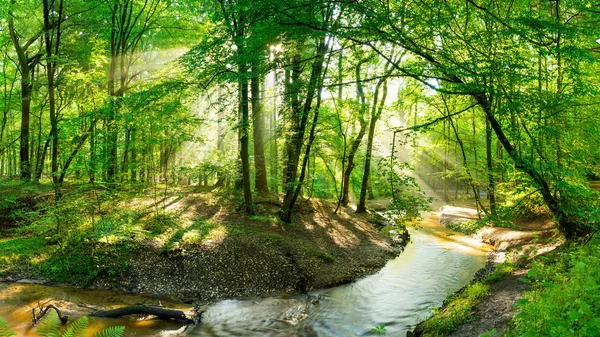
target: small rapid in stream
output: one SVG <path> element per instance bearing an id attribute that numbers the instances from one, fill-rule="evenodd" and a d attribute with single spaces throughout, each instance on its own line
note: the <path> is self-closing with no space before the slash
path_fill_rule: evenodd
<path id="1" fill-rule="evenodd" d="M 493 248 L 451 231 L 439 224 L 436 216 L 431 215 L 415 226 L 409 226 L 412 241 L 401 255 L 390 261 L 378 273 L 368 276 L 350 284 L 311 292 L 307 295 L 288 295 L 247 300 L 224 300 L 213 305 L 203 314 L 201 323 L 187 328 L 176 322 L 152 321 L 138 321 L 133 318 L 109 319 L 90 318 L 90 330 L 98 330 L 105 326 L 127 325 L 125 336 L 363 336 L 374 335 L 371 329 L 382 324 L 386 326 L 387 336 L 403 336 L 420 321 L 426 318 L 433 307 L 441 304 L 446 295 L 457 290 L 471 280 L 477 270 L 485 266 L 485 255 Z M 88 307 L 129 305 L 144 302 L 144 297 L 120 294 L 116 292 L 72 289 L 28 284 L 0 283 L 0 316 L 7 320 L 20 336 L 35 336 L 29 329 L 31 318 L 31 308 L 37 307 L 37 303 L 56 303 L 72 318 L 91 312 Z M 189 310 L 186 305 L 162 302 L 164 306 Z"/>

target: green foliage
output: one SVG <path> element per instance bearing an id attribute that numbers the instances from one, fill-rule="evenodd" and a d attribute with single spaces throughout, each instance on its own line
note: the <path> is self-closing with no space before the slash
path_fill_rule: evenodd
<path id="1" fill-rule="evenodd" d="M 429 204 L 433 201 L 433 197 L 427 197 L 425 192 L 421 188 L 413 174 L 413 169 L 410 164 L 405 162 L 399 163 L 395 163 L 397 160 L 393 157 L 391 162 L 382 160 L 380 164 L 383 174 L 389 177 L 389 183 L 391 187 L 392 195 L 392 202 L 389 209 L 395 213 L 397 219 L 400 223 L 404 223 L 419 217 L 421 211 L 425 211 L 429 210 Z"/>
<path id="2" fill-rule="evenodd" d="M 0 317 L 0 337 L 7 337 L 16 336 L 16 334 L 10 330 L 10 328 L 7 323 L 4 319 Z"/>
<path id="3" fill-rule="evenodd" d="M 122 337 L 126 328 L 123 326 L 113 326 L 115 327 L 110 327 L 98 332 L 93 336 L 95 337 Z"/>
<path id="4" fill-rule="evenodd" d="M 555 253 L 550 257 L 540 258 L 529 272 L 527 280 L 533 287 L 519 303 L 519 309 L 512 322 L 512 328 L 506 335 L 510 337 L 515 336 L 596 336 L 600 334 L 600 309 L 597 304 L 600 300 L 599 272 L 600 268 L 600 248 L 598 240 L 594 240 L 584 246 L 572 245 Z"/>
<path id="5" fill-rule="evenodd" d="M 450 229 L 461 233 L 467 235 L 471 235 L 475 233 L 480 229 L 486 225 L 486 223 L 480 220 L 467 220 L 469 221 L 462 222 L 458 222 L 452 223 L 447 226 Z"/>
<path id="6" fill-rule="evenodd" d="M 497 335 L 497 331 L 494 327 L 494 329 L 487 331 L 486 331 L 481 335 L 478 337 L 492 337 Z"/>
<path id="7" fill-rule="evenodd" d="M 62 337 L 83 337 L 83 331 L 87 328 L 88 324 L 88 320 L 87 316 L 83 316 L 76 321 L 69 324 L 66 331 L 63 333 Z"/>
<path id="8" fill-rule="evenodd" d="M 471 312 L 472 308 L 488 295 L 489 290 L 489 286 L 481 282 L 476 282 L 467 286 L 462 292 L 457 295 L 450 295 L 446 300 L 446 305 L 442 308 L 437 308 L 433 310 L 433 316 L 423 324 L 424 331 L 423 336 L 432 337 L 445 336 L 456 330 L 457 327 L 471 320 Z"/>
<path id="9" fill-rule="evenodd" d="M 323 261 L 327 263 L 332 263 L 336 261 L 335 257 L 331 254 L 327 252 L 320 249 L 314 248 L 307 248 L 307 250 L 311 255 L 315 256 Z"/>
<path id="10" fill-rule="evenodd" d="M 385 336 L 387 332 L 387 330 L 384 323 L 380 325 L 375 327 L 370 331 L 372 331 L 378 336 Z"/>
<path id="11" fill-rule="evenodd" d="M 52 337 L 61 336 L 61 333 L 59 329 L 61 326 L 61 322 L 56 312 L 52 311 L 45 317 L 43 319 L 39 324 L 40 324 L 37 330 L 38 334 L 42 337 Z"/>
<path id="12" fill-rule="evenodd" d="M 162 214 L 153 217 L 144 223 L 144 228 L 154 235 L 159 235 L 169 231 L 177 229 L 177 225 L 174 219 L 174 215 L 169 214 L 169 215 Z"/>
<path id="13" fill-rule="evenodd" d="M 84 331 L 88 326 L 88 320 L 87 316 L 83 316 L 76 321 L 69 324 L 66 329 L 61 329 L 61 322 L 56 312 L 52 311 L 40 322 L 37 328 L 37 333 L 42 337 L 85 337 Z M 102 330 L 93 335 L 96 337 L 123 337 L 125 326 L 114 326 Z M 0 337 L 5 337 L 16 336 L 16 333 L 11 332 L 6 322 L 0 316 Z"/>
<path id="14" fill-rule="evenodd" d="M 502 279 L 506 276 L 512 274 L 518 267 L 517 263 L 512 263 L 508 259 L 502 263 L 497 265 L 493 273 L 488 274 L 484 277 L 483 282 L 484 284 L 488 284 L 496 282 Z"/>

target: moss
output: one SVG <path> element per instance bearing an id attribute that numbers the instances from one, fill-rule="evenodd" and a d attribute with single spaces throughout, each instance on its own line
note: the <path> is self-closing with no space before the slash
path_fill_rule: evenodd
<path id="1" fill-rule="evenodd" d="M 327 263 L 332 263 L 336 261 L 335 257 L 329 253 L 320 249 L 311 248 L 307 248 L 307 251 L 312 255 L 322 260 Z"/>
<path id="2" fill-rule="evenodd" d="M 457 295 L 451 295 L 447 300 L 446 307 L 434 309 L 433 316 L 425 322 L 423 326 L 424 330 L 422 336 L 434 337 L 445 336 L 456 330 L 457 327 L 471 320 L 471 312 L 472 308 L 488 295 L 489 290 L 489 286 L 481 282 L 475 282 L 466 287 L 464 291 Z"/>
<path id="3" fill-rule="evenodd" d="M 0 257 L 0 274 L 19 273 L 26 270 L 26 266 L 30 264 L 30 260 L 35 259 L 36 256 L 45 252 L 45 242 L 44 238 L 31 236 L 32 237 L 20 237 L 4 239 L 0 239 L 0 251 L 2 254 Z"/>
<path id="4" fill-rule="evenodd" d="M 517 265 L 506 260 L 504 263 L 498 265 L 493 272 L 483 277 L 482 281 L 471 283 L 459 293 L 449 295 L 444 302 L 444 307 L 434 309 L 431 317 L 419 325 L 423 330 L 422 336 L 437 337 L 447 336 L 453 332 L 461 325 L 472 320 L 471 312 L 473 307 L 482 302 L 489 294 L 490 285 L 500 280 L 513 272 L 517 269 Z"/>

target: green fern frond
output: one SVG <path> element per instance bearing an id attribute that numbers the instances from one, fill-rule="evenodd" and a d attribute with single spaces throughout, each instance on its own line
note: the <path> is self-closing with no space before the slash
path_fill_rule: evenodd
<path id="1" fill-rule="evenodd" d="M 103 330 L 97 333 L 96 333 L 94 337 L 122 337 L 126 328 L 123 326 L 113 326 L 115 327 L 110 327 Z"/>
<path id="2" fill-rule="evenodd" d="M 53 311 L 45 316 L 41 322 L 37 330 L 38 334 L 42 337 L 57 337 L 61 336 L 59 329 L 61 322 L 57 314 Z"/>
<path id="3" fill-rule="evenodd" d="M 0 317 L 0 337 L 8 337 L 15 336 L 17 335 L 13 332 L 12 332 L 7 323 L 4 319 Z"/>
<path id="4" fill-rule="evenodd" d="M 76 321 L 70 324 L 67 330 L 63 333 L 62 337 L 84 337 L 83 330 L 87 329 L 88 323 L 88 319 L 85 315 Z"/>

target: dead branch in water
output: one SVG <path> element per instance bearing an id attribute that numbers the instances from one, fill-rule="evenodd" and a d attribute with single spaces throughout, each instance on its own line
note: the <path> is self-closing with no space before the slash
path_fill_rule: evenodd
<path id="1" fill-rule="evenodd" d="M 64 316 L 62 315 L 60 310 L 54 305 L 52 304 L 48 304 L 43 310 L 41 306 L 40 309 L 40 314 L 36 316 L 36 309 L 32 307 L 33 324 L 37 324 L 49 311 L 50 309 L 54 309 L 56 312 L 62 324 L 66 324 L 68 320 L 68 316 Z"/>
<path id="2" fill-rule="evenodd" d="M 115 318 L 128 315 L 132 315 L 136 314 L 141 315 L 150 315 L 155 316 L 161 319 L 170 320 L 168 319 L 182 320 L 188 322 L 194 322 L 194 320 L 187 317 L 184 312 L 180 310 L 170 309 L 159 307 L 143 305 L 136 305 L 110 310 L 94 312 L 90 316 L 96 317 L 111 318 Z"/>

